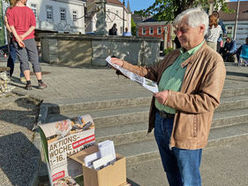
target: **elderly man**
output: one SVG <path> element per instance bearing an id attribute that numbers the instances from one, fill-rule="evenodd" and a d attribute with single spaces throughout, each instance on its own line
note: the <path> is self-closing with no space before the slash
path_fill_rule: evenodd
<path id="1" fill-rule="evenodd" d="M 207 144 L 210 129 L 214 111 L 220 102 L 220 98 L 224 83 L 226 72 L 222 57 L 216 52 L 206 45 L 204 40 L 204 36 L 207 32 L 208 24 L 208 16 L 205 12 L 198 8 L 194 8 L 185 11 L 178 15 L 174 21 L 175 33 L 178 38 L 182 48 L 171 52 L 160 62 L 150 67 L 144 67 L 136 66 L 117 58 L 111 58 L 112 62 L 126 69 L 157 82 L 159 87 L 159 92 L 153 95 L 150 112 L 148 133 L 154 128 L 155 137 L 169 184 L 174 186 L 178 185 L 197 186 L 201 185 L 200 166 L 202 150 Z"/>

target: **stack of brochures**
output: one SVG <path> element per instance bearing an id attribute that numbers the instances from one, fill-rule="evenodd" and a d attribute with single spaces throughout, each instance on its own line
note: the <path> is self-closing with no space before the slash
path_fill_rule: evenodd
<path id="1" fill-rule="evenodd" d="M 113 141 L 109 140 L 108 140 L 98 143 L 98 147 L 99 151 L 86 156 L 84 159 L 85 166 L 90 167 L 88 168 L 93 168 L 97 170 L 98 170 L 111 164 L 115 162 L 113 161 L 116 161 L 116 157 L 114 145 Z"/>

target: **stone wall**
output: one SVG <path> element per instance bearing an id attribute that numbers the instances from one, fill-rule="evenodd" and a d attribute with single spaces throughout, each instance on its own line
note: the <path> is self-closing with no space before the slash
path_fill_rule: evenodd
<path id="1" fill-rule="evenodd" d="M 41 39 L 41 56 L 43 61 L 49 63 L 54 63 L 74 67 L 87 65 L 102 66 L 106 66 L 105 58 L 110 55 L 111 56 L 115 56 L 130 62 L 133 64 L 144 65 L 150 65 L 159 61 L 159 51 L 160 41 L 159 39 L 151 38 L 124 37 L 118 36 L 108 36 L 86 35 L 61 34 L 47 33 L 41 33 L 37 36 Z"/>

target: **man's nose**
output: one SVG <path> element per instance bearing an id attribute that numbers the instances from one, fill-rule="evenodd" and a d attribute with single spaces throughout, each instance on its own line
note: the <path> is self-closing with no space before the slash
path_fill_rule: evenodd
<path id="1" fill-rule="evenodd" d="M 179 37 L 183 34 L 182 33 L 179 29 L 177 32 L 176 30 L 176 36 Z"/>

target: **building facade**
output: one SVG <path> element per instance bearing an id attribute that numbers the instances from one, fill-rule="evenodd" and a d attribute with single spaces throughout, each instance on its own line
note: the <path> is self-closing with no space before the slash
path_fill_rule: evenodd
<path id="1" fill-rule="evenodd" d="M 80 33 L 84 34 L 85 32 L 84 11 L 86 4 L 84 1 L 80 0 L 31 0 L 27 1 L 27 6 L 31 8 L 33 11 L 36 17 L 37 25 L 36 23 L 36 28 L 37 30 L 46 31 L 67 32 L 72 33 Z"/>
<path id="2" fill-rule="evenodd" d="M 115 23 L 117 26 L 117 35 L 122 35 L 123 33 L 123 28 L 128 28 L 128 31 L 131 32 L 131 13 L 130 9 L 124 6 L 123 5 L 119 0 L 104 0 L 106 1 L 98 0 L 88 0 L 87 3 L 87 9 L 86 28 L 86 32 L 90 33 L 94 33 L 97 32 L 97 23 L 100 19 L 99 14 L 100 9 L 103 8 L 104 11 L 103 14 L 102 22 L 105 22 L 104 26 L 105 34 L 107 34 L 109 30 L 113 25 Z M 102 3 L 100 2 L 104 3 L 102 7 L 97 7 Z"/>
<path id="3" fill-rule="evenodd" d="M 32 9 L 35 15 L 36 19 L 36 29 L 38 32 L 43 31 L 57 32 L 80 33 L 84 34 L 85 32 L 84 9 L 85 11 L 86 2 L 85 2 L 81 0 L 28 0 L 27 2 L 27 6 Z M 6 3 L 3 2 L 3 6 L 2 9 L 4 13 L 6 9 L 9 5 Z"/>
<path id="4" fill-rule="evenodd" d="M 156 21 L 151 18 L 149 19 L 148 19 L 143 22 L 137 23 L 137 36 L 140 37 L 149 37 L 160 38 L 161 42 L 161 50 L 165 50 L 164 49 L 173 47 L 172 40 L 172 27 L 171 25 L 164 21 Z"/>
<path id="5" fill-rule="evenodd" d="M 245 43 L 246 36 L 247 38 L 248 36 L 248 1 L 240 1 L 239 11 L 238 18 L 236 33 L 236 42 L 238 47 L 243 44 Z M 238 2 L 229 2 L 227 3 L 229 8 L 235 11 L 234 13 L 228 13 L 220 12 L 220 18 L 223 22 L 225 25 L 227 32 L 227 36 L 234 38 L 234 33 L 236 16 L 236 12 L 238 4 Z"/>

